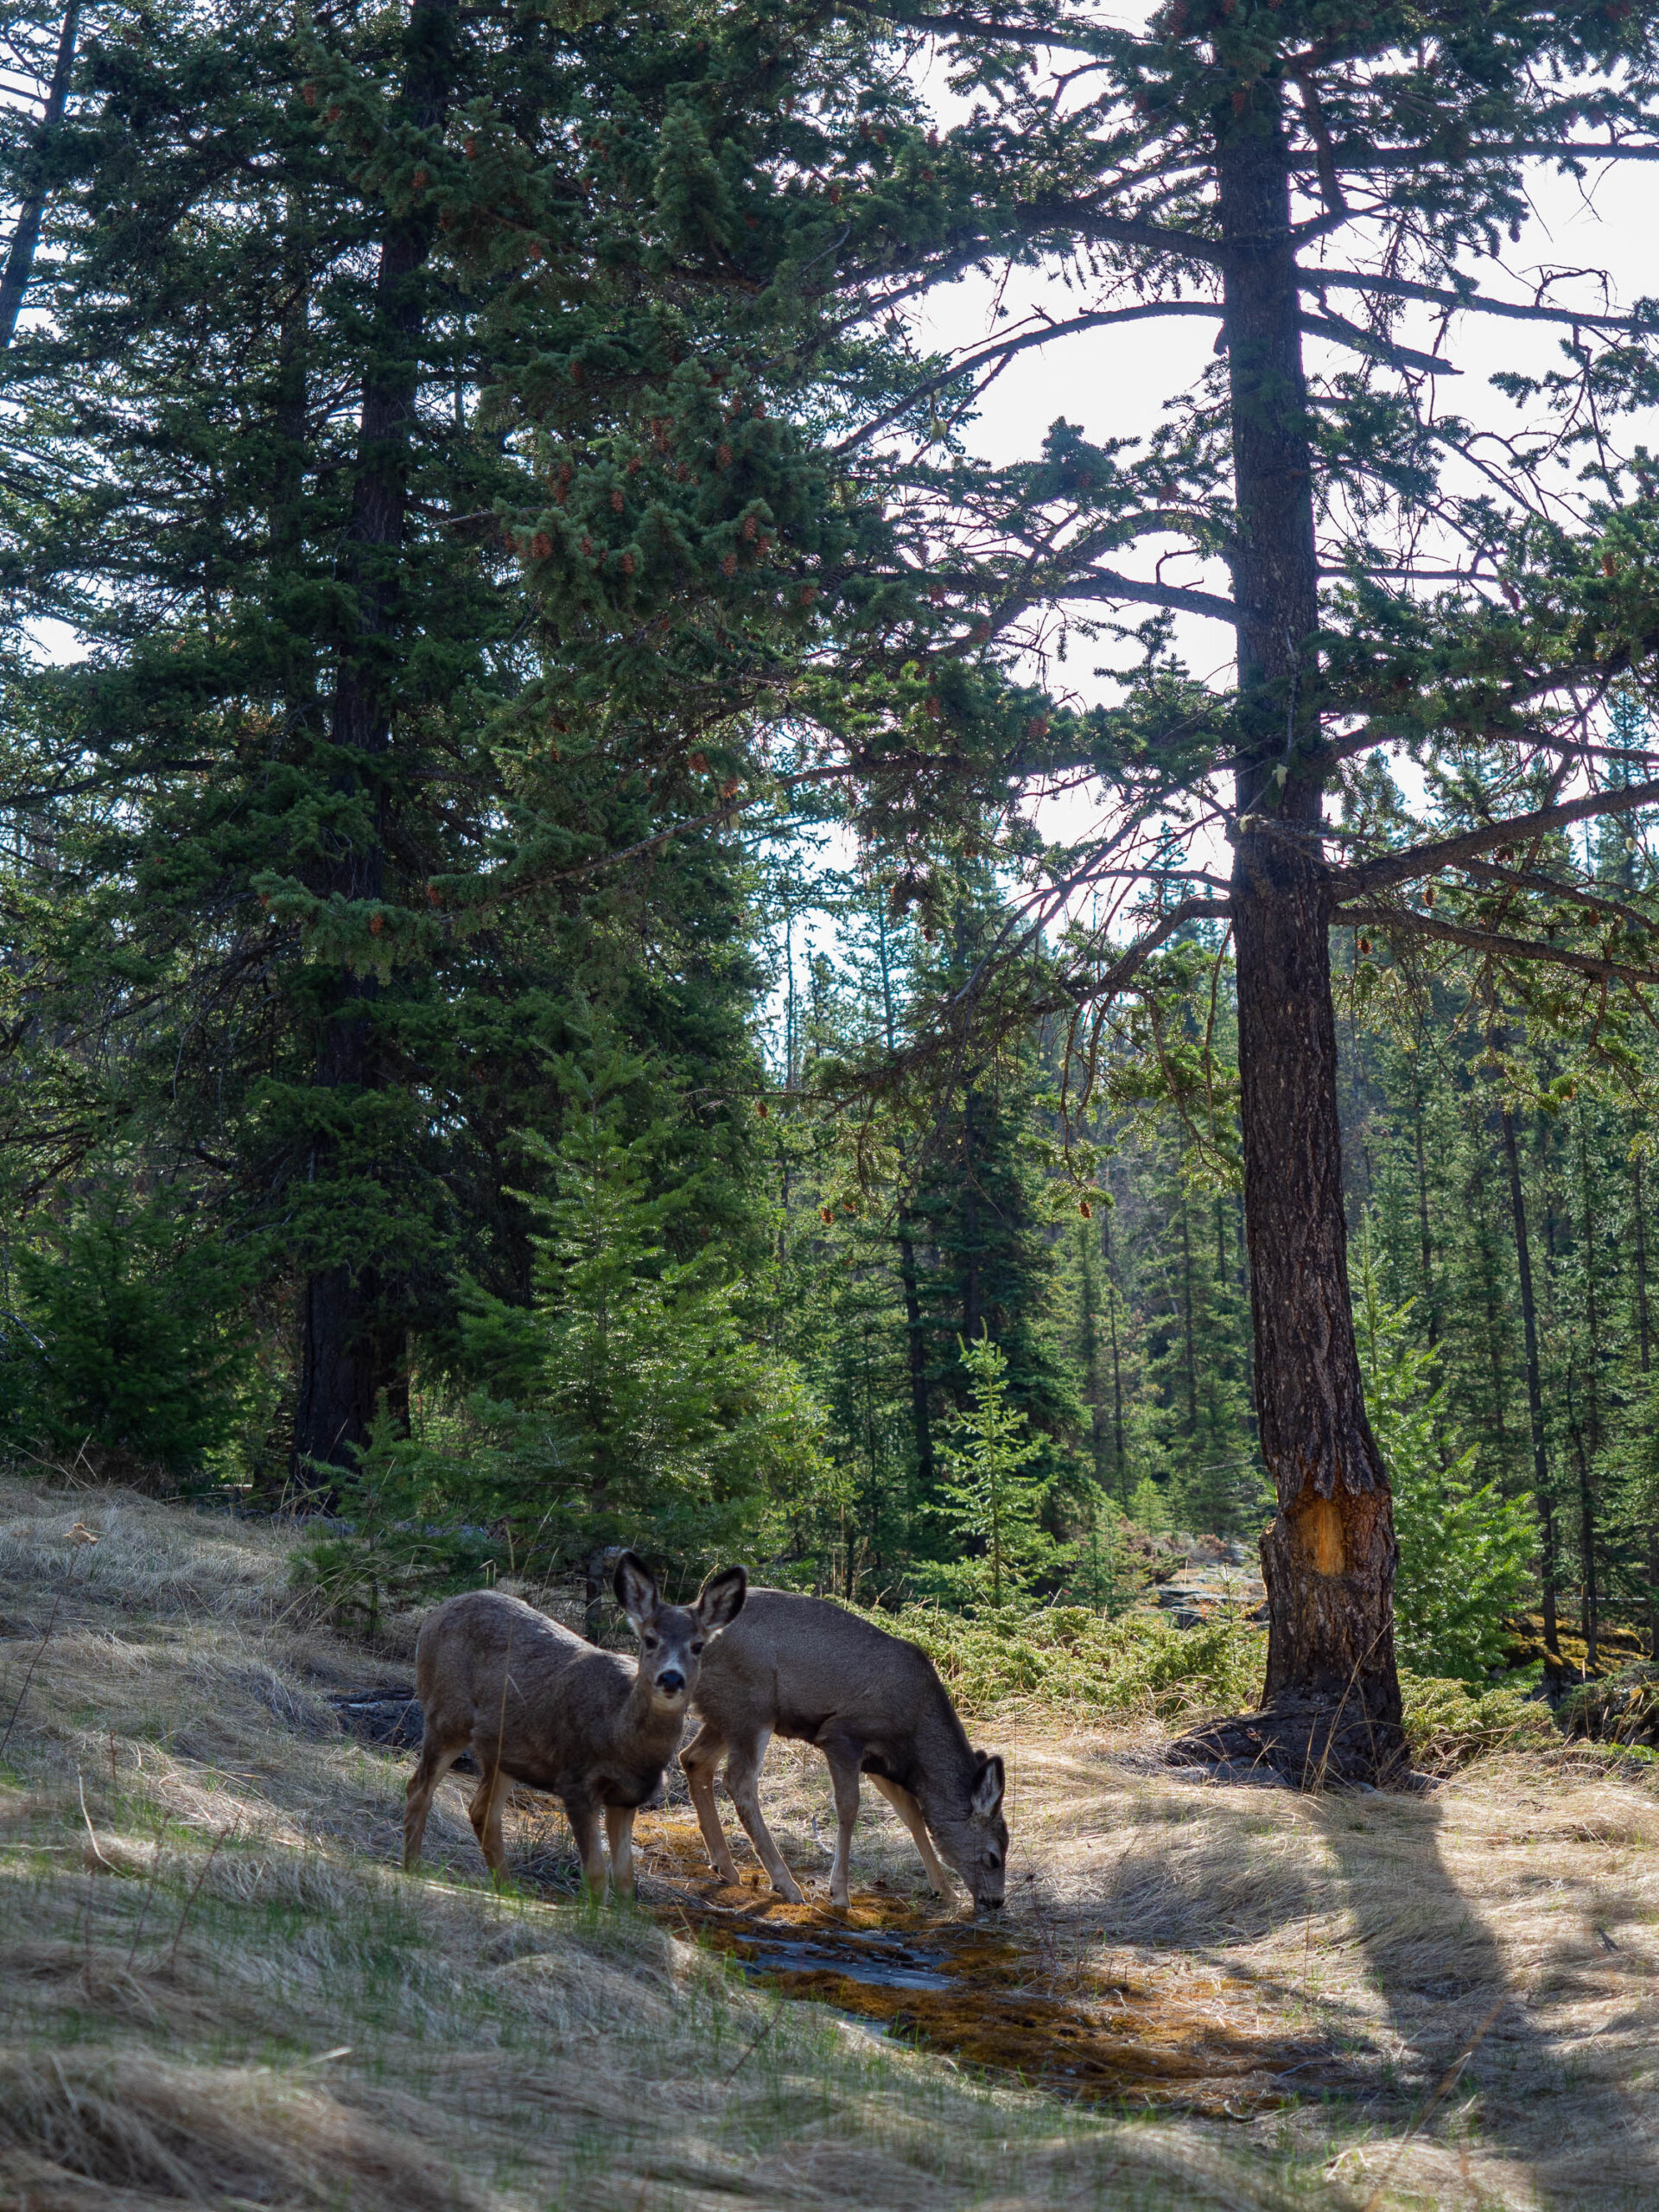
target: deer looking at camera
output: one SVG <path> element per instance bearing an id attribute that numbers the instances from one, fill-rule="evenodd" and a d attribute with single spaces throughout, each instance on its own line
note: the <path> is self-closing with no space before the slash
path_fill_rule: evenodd
<path id="1" fill-rule="evenodd" d="M 416 1646 L 416 1688 L 425 1721 L 421 1756 L 408 1786 L 404 1827 L 404 1867 L 418 1864 L 431 1797 L 455 1759 L 470 1750 L 483 1777 L 468 1808 L 487 1866 L 498 1878 L 505 1869 L 500 1811 L 508 1783 L 522 1783 L 559 1796 L 570 1823 L 589 1890 L 602 1897 L 607 1867 L 598 1834 L 603 1814 L 616 1894 L 632 1894 L 632 1830 L 636 1810 L 653 1792 L 677 1747 L 706 1648 L 741 1613 L 747 1581 L 741 1567 L 713 1575 L 690 1608 L 664 1605 L 653 1576 L 635 1554 L 627 1551 L 615 1567 L 614 1592 L 641 1642 L 639 1662 L 594 1647 L 518 1599 L 490 1590 L 466 1593 L 439 1605 L 423 1624 Z"/>
<path id="2" fill-rule="evenodd" d="M 1001 1758 L 974 1751 L 939 1677 L 922 1650 L 830 1602 L 774 1589 L 749 1590 L 741 1620 L 710 1647 L 691 1701 L 703 1726 L 680 1756 L 713 1868 L 724 1882 L 740 1879 L 715 1808 L 714 1781 L 723 1757 L 728 1792 L 776 1891 L 792 1903 L 803 1897 L 761 1816 L 757 1778 L 772 1733 L 818 1745 L 830 1768 L 839 1824 L 829 1891 L 833 1905 L 849 1904 L 851 1840 L 859 1809 L 861 1774 L 868 1774 L 910 1831 L 936 1892 L 951 1894 L 940 1853 L 967 1885 L 977 1910 L 999 1908 L 1005 1898 L 1007 1832 L 1001 1813 L 1005 1775 Z"/>

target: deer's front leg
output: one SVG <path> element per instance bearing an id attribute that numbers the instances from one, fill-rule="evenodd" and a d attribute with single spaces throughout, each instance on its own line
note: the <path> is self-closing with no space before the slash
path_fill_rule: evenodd
<path id="1" fill-rule="evenodd" d="M 634 1875 L 632 1849 L 632 1834 L 636 1808 L 611 1806 L 606 1808 L 605 1823 L 610 1854 L 612 1879 L 614 1894 L 619 1897 L 632 1897 L 634 1888 Z"/>
<path id="2" fill-rule="evenodd" d="M 879 1791 L 888 1800 L 910 1834 L 923 1860 L 931 1888 L 939 1896 L 949 1899 L 953 1894 L 950 1878 L 940 1860 L 929 1834 L 919 1803 L 911 1792 L 887 1778 L 872 1773 L 870 1778 Z"/>
<path id="3" fill-rule="evenodd" d="M 603 1901 L 607 1878 L 607 1863 L 601 1839 L 601 1811 L 597 1804 L 586 1797 L 567 1797 L 563 1802 L 582 1864 L 584 1879 L 594 1901 Z"/>

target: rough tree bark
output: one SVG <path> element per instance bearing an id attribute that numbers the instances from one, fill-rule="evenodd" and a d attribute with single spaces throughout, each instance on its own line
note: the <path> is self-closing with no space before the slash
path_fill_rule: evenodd
<path id="1" fill-rule="evenodd" d="M 359 802 L 356 832 L 338 834 L 315 874 L 320 895 L 359 903 L 381 896 L 391 797 L 392 635 L 398 623 L 410 450 L 425 319 L 419 276 L 435 238 L 435 216 L 419 207 L 388 218 L 381 239 L 353 487 L 353 512 L 341 553 L 341 575 L 355 594 L 356 626 L 340 645 L 331 730 L 339 792 Z M 312 1271 L 304 1288 L 302 1372 L 293 1444 L 296 1470 L 313 1478 L 318 1466 L 346 1466 L 364 1443 L 382 1397 L 394 1417 L 408 1418 L 406 1333 L 397 1317 L 395 1291 L 373 1264 L 348 1258 Z M 323 1013 L 314 1080 L 319 1091 L 350 1094 L 376 1090 L 385 1081 L 375 1007 L 379 988 L 373 976 L 343 969 L 334 977 Z M 402 114 L 420 130 L 440 130 L 445 119 L 450 83 L 454 0 L 415 0 L 407 29 Z M 321 1111 L 308 1171 L 315 1182 L 326 1182 L 340 1160 L 336 1116 Z"/>
<path id="2" fill-rule="evenodd" d="M 1312 648 L 1319 618 L 1308 418 L 1286 150 L 1276 96 L 1259 79 L 1243 113 L 1225 124 L 1217 162 L 1237 524 L 1233 564 L 1244 757 L 1236 777 L 1237 821 L 1232 880 L 1245 1198 L 1261 1448 L 1276 1490 L 1277 1513 L 1261 1542 L 1271 1624 L 1262 1711 L 1199 1731 L 1174 1749 L 1178 1758 L 1270 1766 L 1296 1783 L 1389 1779 L 1407 1765 L 1392 1629 L 1395 1549 L 1389 1479 L 1366 1415 L 1349 1295 L 1338 1106 L 1338 1058 L 1328 941 L 1334 902 L 1319 842 L 1324 781 L 1317 714 L 1304 702 L 1318 676 Z"/>

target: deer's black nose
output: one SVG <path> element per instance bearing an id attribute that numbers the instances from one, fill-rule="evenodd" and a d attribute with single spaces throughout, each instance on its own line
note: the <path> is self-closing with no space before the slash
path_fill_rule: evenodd
<path id="1" fill-rule="evenodd" d="M 657 1678 L 657 1688 L 665 1695 L 677 1695 L 684 1689 L 685 1677 L 682 1672 L 674 1669 L 666 1669 Z"/>

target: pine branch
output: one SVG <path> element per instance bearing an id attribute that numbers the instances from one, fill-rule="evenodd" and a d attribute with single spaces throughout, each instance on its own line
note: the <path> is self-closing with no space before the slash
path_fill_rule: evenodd
<path id="1" fill-rule="evenodd" d="M 1400 346 L 1368 331 L 1327 310 L 1324 315 L 1303 314 L 1297 319 L 1304 333 L 1349 348 L 1395 367 L 1414 369 L 1438 377 L 1455 377 L 1462 372 L 1447 360 Z"/>
<path id="2" fill-rule="evenodd" d="M 1383 855 L 1359 866 L 1332 871 L 1331 881 L 1339 899 L 1372 892 L 1456 866 L 1500 845 L 1522 843 L 1577 822 L 1659 803 L 1659 779 L 1642 784 L 1592 792 L 1581 798 L 1474 829 L 1457 836 Z"/>
<path id="3" fill-rule="evenodd" d="M 1471 164 L 1483 158 L 1514 156 L 1570 159 L 1659 161 L 1659 143 L 1613 141 L 1588 142 L 1568 139 L 1516 139 L 1469 146 L 1460 159 Z M 1425 166 L 1427 158 L 1421 148 L 1343 148 L 1336 153 L 1337 168 L 1357 175 Z"/>
<path id="4" fill-rule="evenodd" d="M 1101 60 L 1117 41 L 1115 34 L 1093 35 L 1085 29 L 1065 30 L 1059 23 L 1005 20 L 993 14 L 980 15 L 959 9 L 909 9 L 901 6 L 863 9 L 854 6 L 848 12 L 880 16 L 882 20 L 944 37 L 1074 52 Z"/>
<path id="5" fill-rule="evenodd" d="M 1332 918 L 1344 925 L 1372 927 L 1381 931 L 1404 931 L 1438 941 L 1451 943 L 1507 960 L 1530 960 L 1562 967 L 1601 982 L 1621 981 L 1632 987 L 1641 984 L 1659 985 L 1659 971 L 1635 967 L 1532 940 L 1446 922 L 1403 909 L 1363 906 L 1338 907 Z"/>
<path id="6" fill-rule="evenodd" d="M 1331 288 L 1427 302 L 1454 312 L 1473 312 L 1532 322 L 1544 321 L 1573 327 L 1602 330 L 1629 335 L 1659 334 L 1655 326 L 1639 319 L 1502 301 L 1480 293 L 1449 289 L 1410 280 L 1343 270 L 1309 270 L 1300 272 L 1300 289 L 1317 295 Z"/>
<path id="7" fill-rule="evenodd" d="M 1160 918 L 1154 927 L 1124 951 L 1103 976 L 1086 982 L 1079 979 L 1064 979 L 1056 993 L 1034 1003 L 1029 1010 L 1033 1016 L 1073 1009 L 1114 996 L 1125 988 L 1155 951 L 1187 922 L 1196 918 L 1231 918 L 1232 910 L 1230 899 L 1194 898 L 1182 900 Z"/>
<path id="8" fill-rule="evenodd" d="M 1500 887 L 1508 887 L 1535 891 L 1596 912 L 1622 918 L 1648 931 L 1659 931 L 1659 920 L 1622 901 L 1561 882 L 1541 870 L 1514 869 L 1480 861 L 1463 862 L 1463 870 L 1478 881 Z"/>
<path id="9" fill-rule="evenodd" d="M 1091 598 L 1125 600 L 1155 606 L 1167 610 L 1190 612 L 1236 626 L 1244 617 L 1234 601 L 1201 591 L 1140 582 L 1110 570 L 1093 568 L 1084 570 L 1065 584 L 1046 586 L 1040 595 L 1048 600 Z"/>
<path id="10" fill-rule="evenodd" d="M 1227 253 L 1221 243 L 1193 232 L 1166 229 L 1160 226 L 1114 217 L 1073 201 L 1057 200 L 1027 203 L 1013 210 L 1013 226 L 1024 238 L 1056 233 L 1106 243 L 1142 246 L 1162 254 L 1194 260 L 1217 270 L 1226 265 Z"/>
<path id="11" fill-rule="evenodd" d="M 882 413 L 832 449 L 839 456 L 855 450 L 925 398 L 988 363 L 1001 365 L 1022 353 L 1060 339 L 1112 325 L 1173 316 L 1205 316 L 1219 321 L 1223 311 L 1219 302 L 1181 302 L 1143 304 L 1132 308 L 1094 312 L 1058 322 L 984 347 L 918 385 Z"/>

